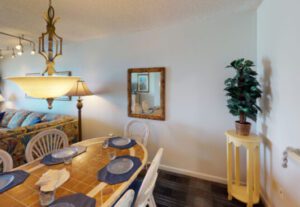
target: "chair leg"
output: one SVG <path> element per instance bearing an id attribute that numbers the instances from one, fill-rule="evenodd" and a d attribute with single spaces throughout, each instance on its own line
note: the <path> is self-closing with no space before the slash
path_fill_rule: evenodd
<path id="1" fill-rule="evenodd" d="M 156 207 L 156 203 L 153 195 L 151 195 L 150 200 L 149 207 Z"/>

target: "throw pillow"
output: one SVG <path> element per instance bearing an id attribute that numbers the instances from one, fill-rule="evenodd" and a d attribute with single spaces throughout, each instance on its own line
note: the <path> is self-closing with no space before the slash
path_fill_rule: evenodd
<path id="1" fill-rule="evenodd" d="M 26 111 L 17 111 L 14 115 L 9 122 L 7 126 L 7 128 L 12 129 L 19 127 L 20 127 L 22 123 L 27 116 L 30 112 Z"/>
<path id="2" fill-rule="evenodd" d="M 29 126 L 33 126 L 33 125 L 41 122 L 41 117 L 45 114 L 39 113 L 34 112 L 32 113 L 31 113 L 27 116 L 23 122 L 22 121 L 21 127 Z"/>
<path id="3" fill-rule="evenodd" d="M 11 110 L 6 110 L 3 118 L 0 125 L 2 128 L 7 128 L 7 126 L 9 122 L 15 113 L 17 111 Z"/>

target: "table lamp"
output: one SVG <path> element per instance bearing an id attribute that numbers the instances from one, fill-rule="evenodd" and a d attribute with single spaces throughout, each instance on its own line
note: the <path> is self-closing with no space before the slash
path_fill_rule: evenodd
<path id="1" fill-rule="evenodd" d="M 78 127 L 79 141 L 82 141 L 82 125 L 81 114 L 81 110 L 83 106 L 82 99 L 81 97 L 84 96 L 94 95 L 93 94 L 88 88 L 85 82 L 81 80 L 78 80 L 76 84 L 73 87 L 66 95 L 67 96 L 78 96 L 77 104 L 78 112 Z"/>

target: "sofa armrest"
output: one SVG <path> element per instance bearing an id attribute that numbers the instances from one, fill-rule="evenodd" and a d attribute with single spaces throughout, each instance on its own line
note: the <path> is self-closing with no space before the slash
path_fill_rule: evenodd
<path id="1" fill-rule="evenodd" d="M 13 137 L 17 135 L 26 133 L 26 128 L 24 127 L 17 127 L 19 128 L 11 129 L 6 130 L 8 131 L 0 132 L 0 140 L 7 137 Z"/>

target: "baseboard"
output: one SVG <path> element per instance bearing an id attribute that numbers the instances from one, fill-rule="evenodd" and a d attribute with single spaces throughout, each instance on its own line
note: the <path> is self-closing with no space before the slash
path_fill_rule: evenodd
<path id="1" fill-rule="evenodd" d="M 192 171 L 184 169 L 174 167 L 165 165 L 160 165 L 159 169 L 163 170 L 176 173 L 185 175 L 197 178 L 214 182 L 225 184 L 227 184 L 227 179 L 225 178 L 220 177 L 207 174 L 194 171 Z"/>
<path id="2" fill-rule="evenodd" d="M 176 173 L 193 177 L 214 182 L 225 184 L 227 184 L 227 179 L 222 177 L 211 175 L 194 171 L 186 170 L 187 169 L 178 168 L 166 165 L 160 165 L 159 169 L 167 171 Z M 265 194 L 261 192 L 261 198 L 266 207 L 272 207 L 271 203 L 270 202 L 267 198 Z M 245 184 L 244 182 L 243 184 Z"/>
<path id="3" fill-rule="evenodd" d="M 262 201 L 265 206 L 266 207 L 272 207 L 271 202 L 270 202 L 265 194 L 266 193 L 261 192 L 260 195 Z"/>

